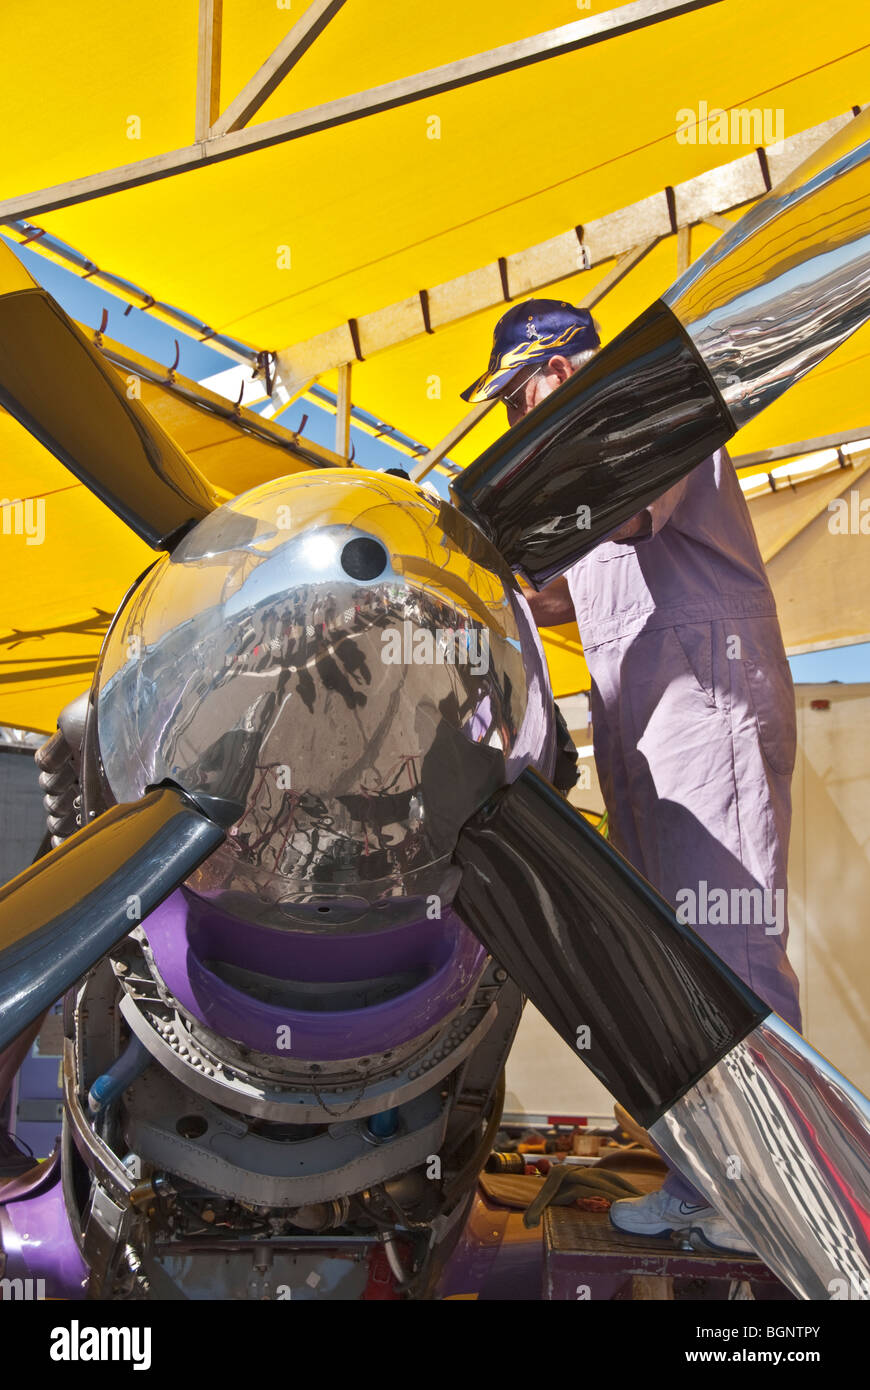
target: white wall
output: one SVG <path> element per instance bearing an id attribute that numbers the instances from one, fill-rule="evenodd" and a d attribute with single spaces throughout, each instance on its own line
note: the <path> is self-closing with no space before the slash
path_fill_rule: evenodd
<path id="1" fill-rule="evenodd" d="M 791 957 L 800 979 L 805 1034 L 811 1043 L 864 1092 L 870 1094 L 870 684 L 838 685 L 827 684 L 798 686 L 798 725 L 799 753 L 793 785 L 793 832 L 789 866 Z M 828 710 L 812 709 L 812 701 L 830 700 Z"/>

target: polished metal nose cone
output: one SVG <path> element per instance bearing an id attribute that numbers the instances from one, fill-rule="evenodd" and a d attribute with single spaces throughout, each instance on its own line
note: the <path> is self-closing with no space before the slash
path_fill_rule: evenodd
<path id="1" fill-rule="evenodd" d="M 245 808 L 224 845 L 189 882 L 194 891 L 238 916 L 278 926 L 298 925 L 298 907 L 315 900 L 362 899 L 376 914 L 358 918 L 358 930 L 395 921 L 401 898 L 417 913 L 431 896 L 447 907 L 456 882 L 450 859 L 462 824 L 484 800 L 531 762 L 547 771 L 552 749 L 552 701 L 538 635 L 509 570 L 486 539 L 450 506 L 403 479 L 348 469 L 296 475 L 258 487 L 214 511 L 149 571 L 122 611 L 106 643 L 98 678 L 98 736 L 107 782 L 116 799 L 125 799 L 166 778 L 195 793 L 232 798 Z"/>

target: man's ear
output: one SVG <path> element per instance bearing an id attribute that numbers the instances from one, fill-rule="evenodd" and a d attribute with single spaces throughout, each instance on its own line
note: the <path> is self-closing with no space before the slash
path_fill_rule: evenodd
<path id="1" fill-rule="evenodd" d="M 562 355 L 555 355 L 548 360 L 547 367 L 547 373 L 556 375 L 560 384 L 567 380 L 572 374 L 573 369 L 568 359 Z"/>

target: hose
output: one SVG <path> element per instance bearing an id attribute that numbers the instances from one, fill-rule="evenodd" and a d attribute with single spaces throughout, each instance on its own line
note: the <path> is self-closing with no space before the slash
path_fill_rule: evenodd
<path id="1" fill-rule="evenodd" d="M 146 1069 L 152 1061 L 152 1055 L 134 1033 L 126 1048 L 109 1069 L 95 1080 L 88 1093 L 88 1108 L 92 1114 L 98 1114 L 123 1093 Z"/>

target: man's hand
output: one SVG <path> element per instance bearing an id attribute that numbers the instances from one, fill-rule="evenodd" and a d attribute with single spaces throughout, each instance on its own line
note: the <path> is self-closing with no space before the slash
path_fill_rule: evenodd
<path id="1" fill-rule="evenodd" d="M 647 537 L 651 534 L 652 528 L 650 512 L 645 509 L 632 518 L 622 526 L 610 534 L 606 539 L 615 542 L 627 541 L 641 537 Z"/>
<path id="2" fill-rule="evenodd" d="M 566 577 L 561 575 L 540 591 L 532 590 L 518 577 L 523 594 L 527 601 L 536 625 L 540 628 L 560 625 L 575 621 L 575 611 Z M 650 537 L 653 531 L 651 512 L 645 508 L 608 536 L 607 540 L 617 542 Z"/>
<path id="3" fill-rule="evenodd" d="M 566 577 L 563 574 L 540 591 L 535 591 L 527 587 L 520 581 L 524 597 L 527 601 L 535 622 L 539 628 L 564 624 L 575 620 L 575 611 Z"/>

